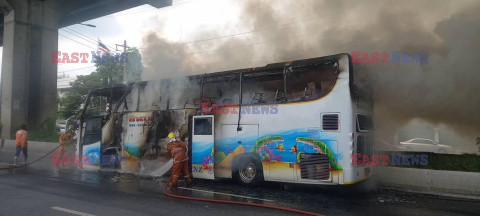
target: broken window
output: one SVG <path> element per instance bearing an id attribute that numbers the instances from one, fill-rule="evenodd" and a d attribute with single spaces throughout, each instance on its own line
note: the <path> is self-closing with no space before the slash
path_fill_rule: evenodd
<path id="1" fill-rule="evenodd" d="M 200 86 L 197 80 L 192 79 L 188 77 L 181 77 L 183 78 L 171 79 L 167 85 L 163 84 L 167 88 L 164 90 L 164 94 L 162 94 L 162 106 L 165 106 L 165 109 L 182 109 L 190 107 L 194 107 L 199 106 L 197 102 L 200 98 L 201 90 Z"/>
<path id="2" fill-rule="evenodd" d="M 207 102 L 221 106 L 225 104 L 234 105 L 240 103 L 240 74 L 242 74 L 242 104 L 272 104 L 314 100 L 326 96 L 333 88 L 337 79 L 338 67 L 336 61 L 320 62 L 306 63 L 300 62 L 295 65 L 288 66 L 275 64 L 264 67 L 257 70 L 251 69 L 215 73 L 157 81 L 142 82 L 134 84 L 122 107 L 119 111 L 139 111 L 166 110 L 190 108 L 201 108 L 200 102 Z"/>
<path id="3" fill-rule="evenodd" d="M 108 102 L 108 98 L 104 96 L 92 95 L 94 96 L 91 96 L 88 107 L 86 108 L 86 112 L 84 112 L 88 115 L 96 116 L 99 115 L 106 115 L 110 108 L 111 107 L 109 103 Z"/>
<path id="4" fill-rule="evenodd" d="M 173 79 L 166 80 L 145 82 L 137 88 L 138 90 L 137 96 L 138 100 L 138 111 L 167 110 L 189 108 L 194 107 L 196 102 L 200 97 L 200 87 L 197 81 L 193 80 L 188 77 Z M 131 99 L 135 98 L 135 93 L 134 92 Z"/>
<path id="5" fill-rule="evenodd" d="M 336 72 L 336 68 L 320 69 L 305 69 L 299 68 L 298 70 L 292 69 L 287 74 L 287 101 L 292 102 L 299 101 L 303 101 L 314 100 L 325 96 L 332 90 L 337 78 Z"/>
<path id="6" fill-rule="evenodd" d="M 277 72 L 269 75 L 263 76 L 256 76 L 256 74 L 245 74 L 243 83 L 242 84 L 242 104 L 272 104 L 286 101 L 285 100 L 284 93 L 284 81 L 283 72 Z"/>
<path id="7" fill-rule="evenodd" d="M 149 111 L 153 110 L 160 109 L 162 97 L 164 95 L 160 93 L 163 92 L 161 88 L 162 86 L 160 82 L 156 81 L 150 81 L 152 82 L 147 82 L 138 88 L 139 92 L 138 94 L 139 102 L 138 107 L 138 111 Z"/>
<path id="8" fill-rule="evenodd" d="M 130 91 L 123 101 L 121 101 L 120 108 L 119 106 L 118 112 L 127 112 L 136 111 L 137 105 L 138 104 L 140 87 L 137 85 L 132 85 Z"/>
<path id="9" fill-rule="evenodd" d="M 373 84 L 371 80 L 373 80 L 371 73 L 368 73 L 368 69 L 362 64 L 353 64 L 353 72 L 354 70 L 353 81 L 354 85 L 352 89 L 352 93 L 355 99 L 358 101 L 357 106 L 367 107 L 373 110 L 373 103 L 374 97 Z"/>
<path id="10" fill-rule="evenodd" d="M 261 71 L 247 73 L 244 75 L 243 90 L 243 104 L 271 104 L 288 102 L 305 101 L 318 99 L 327 95 L 332 90 L 337 78 L 337 67 L 333 64 L 329 66 L 313 66 L 309 65 L 305 66 L 287 67 L 270 69 L 268 68 Z"/>
<path id="11" fill-rule="evenodd" d="M 212 135 L 212 119 L 211 117 L 207 117 L 205 118 L 196 118 L 194 121 L 194 135 Z"/>
<path id="12" fill-rule="evenodd" d="M 372 117 L 370 116 L 359 114 L 357 116 L 357 130 L 358 132 L 362 132 L 373 131 L 374 129 L 374 125 Z"/>
<path id="13" fill-rule="evenodd" d="M 213 104 L 217 104 L 219 106 L 226 104 L 230 105 L 233 104 L 238 104 L 239 100 L 239 86 L 240 84 L 238 80 L 220 81 L 208 82 L 204 83 L 203 94 L 203 102 L 209 102 Z"/>

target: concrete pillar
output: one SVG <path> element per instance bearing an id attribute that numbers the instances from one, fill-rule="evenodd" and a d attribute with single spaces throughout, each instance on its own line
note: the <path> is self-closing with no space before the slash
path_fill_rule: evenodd
<path id="1" fill-rule="evenodd" d="M 12 6 L 13 10 L 4 15 L 4 39 L 1 84 L 2 95 L 1 112 L 2 136 L 6 138 L 11 138 L 20 125 L 26 124 L 29 129 L 33 129 L 43 125 L 46 120 L 50 118 L 54 119 L 56 114 L 56 93 L 57 65 L 51 62 L 51 51 L 56 51 L 58 48 L 58 18 L 56 4 L 55 0 L 40 1 L 24 0 L 7 1 Z"/>

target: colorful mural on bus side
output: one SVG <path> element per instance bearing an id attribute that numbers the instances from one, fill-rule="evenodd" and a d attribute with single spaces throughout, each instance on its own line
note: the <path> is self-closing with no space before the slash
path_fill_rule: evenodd
<path id="1" fill-rule="evenodd" d="M 87 166 L 100 166 L 100 145 L 100 141 L 97 142 L 92 144 L 86 145 L 83 146 L 83 152 L 88 158 L 89 164 L 88 162 Z"/>
<path id="2" fill-rule="evenodd" d="M 266 134 L 259 137 L 242 137 L 240 145 L 237 137 L 216 140 L 215 149 L 210 145 L 203 143 L 193 143 L 192 150 L 193 158 L 192 163 L 192 167 L 198 167 L 192 172 L 198 172 L 211 171 L 214 165 L 213 157 L 215 161 L 215 172 L 217 176 L 230 176 L 232 160 L 238 155 L 245 153 L 253 153 L 259 155 L 262 161 L 264 168 L 266 167 L 271 172 L 281 172 L 289 168 L 290 163 L 295 164 L 300 171 L 300 153 L 321 153 L 328 156 L 330 164 L 330 170 L 333 175 L 337 174 L 343 170 L 342 166 L 338 163 L 344 156 L 337 151 L 337 141 L 336 137 L 322 133 L 318 130 L 297 129 Z M 209 146 L 209 148 L 204 147 Z"/>
<path id="3" fill-rule="evenodd" d="M 152 121 L 152 112 L 132 112 L 128 114 L 128 121 L 124 121 L 128 124 L 123 127 L 127 129 L 126 130 L 123 145 L 122 158 L 125 159 L 126 157 L 126 163 L 122 164 L 122 170 L 129 172 L 134 172 L 138 171 L 140 161 L 141 151 L 146 143 L 148 135 L 148 128 Z"/>

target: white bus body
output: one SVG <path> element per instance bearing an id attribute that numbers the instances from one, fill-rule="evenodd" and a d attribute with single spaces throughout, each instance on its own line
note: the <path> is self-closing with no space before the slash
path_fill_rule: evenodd
<path id="1" fill-rule="evenodd" d="M 78 154 L 90 154 L 98 167 L 104 155 L 114 155 L 118 163 L 113 167 L 132 172 L 162 166 L 156 163 L 165 155 L 166 134 L 174 130 L 190 147 L 192 173 L 195 178 L 211 179 L 234 178 L 245 184 L 254 184 L 265 181 L 313 184 L 352 184 L 369 178 L 373 172 L 371 165 L 352 165 L 352 154 L 371 155 L 373 147 L 373 127 L 372 122 L 373 100 L 366 100 L 355 80 L 350 57 L 347 53 L 319 58 L 272 64 L 261 68 L 254 68 L 194 76 L 187 79 L 136 83 L 109 91 L 105 90 L 92 92 L 101 96 L 107 97 L 110 104 L 116 104 L 104 114 L 90 117 L 82 109 Z"/>

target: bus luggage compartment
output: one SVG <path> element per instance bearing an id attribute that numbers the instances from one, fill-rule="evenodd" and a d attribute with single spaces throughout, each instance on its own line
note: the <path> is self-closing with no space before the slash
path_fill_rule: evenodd
<path id="1" fill-rule="evenodd" d="M 312 153 L 301 153 L 300 156 L 300 165 L 301 177 L 302 179 L 321 180 L 328 180 L 330 177 L 330 165 L 328 156 L 326 154 Z"/>

